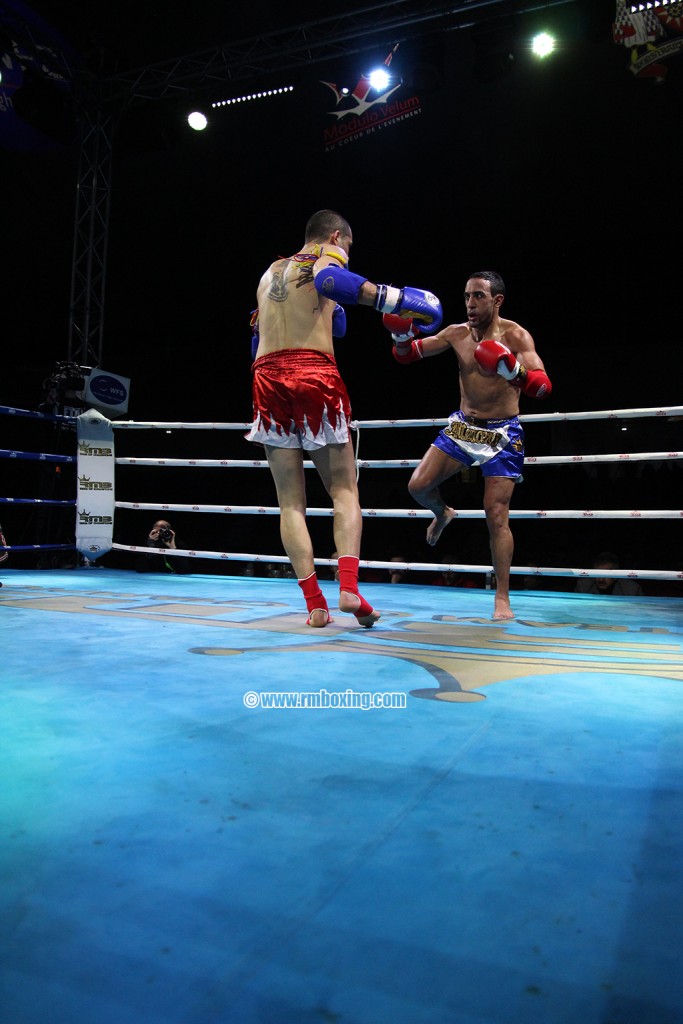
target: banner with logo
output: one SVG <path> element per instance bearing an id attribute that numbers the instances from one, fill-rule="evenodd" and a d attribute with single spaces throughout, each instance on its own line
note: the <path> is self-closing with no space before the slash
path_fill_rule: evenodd
<path id="1" fill-rule="evenodd" d="M 353 89 L 342 88 L 334 82 L 322 81 L 333 93 L 336 101 L 334 109 L 328 111 L 328 115 L 334 122 L 324 129 L 323 138 L 325 152 L 329 152 L 378 134 L 398 124 L 421 114 L 421 105 L 417 96 L 400 97 L 393 95 L 404 86 L 400 76 L 387 76 L 384 84 L 374 84 L 372 75 L 362 74 Z M 396 44 L 385 59 L 383 67 L 388 70 L 400 44 Z"/>
<path id="2" fill-rule="evenodd" d="M 630 71 L 636 77 L 661 83 L 665 81 L 668 70 L 664 61 L 683 52 L 683 3 L 671 3 L 664 6 L 648 2 L 638 5 L 637 11 L 628 0 L 616 0 L 615 18 L 612 27 L 614 42 L 627 48 L 630 54 Z"/>
<path id="3" fill-rule="evenodd" d="M 91 409 L 77 417 L 77 438 L 78 444 L 77 467 L 78 480 L 77 495 L 76 544 L 79 552 L 89 559 L 93 560 L 111 550 L 113 539 L 114 505 L 115 500 L 114 483 L 115 462 L 114 435 L 111 421 L 95 410 Z"/>
<path id="4" fill-rule="evenodd" d="M 131 382 L 129 378 L 96 368 L 91 371 L 86 381 L 84 398 L 87 405 L 113 417 L 125 414 L 128 410 L 128 406 Z"/>

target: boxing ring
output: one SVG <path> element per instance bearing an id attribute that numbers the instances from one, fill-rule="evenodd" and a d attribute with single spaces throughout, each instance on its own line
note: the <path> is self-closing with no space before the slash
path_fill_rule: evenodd
<path id="1" fill-rule="evenodd" d="M 529 588 L 511 593 L 516 619 L 493 622 L 488 563 L 361 560 L 368 573 L 405 565 L 409 580 L 446 568 L 480 575 L 483 585 L 469 589 L 366 581 L 361 589 L 383 617 L 368 631 L 337 611 L 326 629 L 307 629 L 300 591 L 292 579 L 268 577 L 266 565 L 287 563 L 276 544 L 277 510 L 265 501 L 269 476 L 261 459 L 196 458 L 197 446 L 222 448 L 245 424 L 112 423 L 117 449 L 96 448 L 115 477 L 112 489 L 78 463 L 79 425 L 70 423 L 71 451 L 46 453 L 4 448 L 0 460 L 60 466 L 76 497 L 3 498 L 0 511 L 9 557 L 1 566 L 3 721 L 2 851 L 3 1007 L 11 1024 L 144 1021 L 148 1024 L 394 1022 L 398 1024 L 574 1024 L 578 1020 L 624 1024 L 677 1024 L 683 1016 L 680 834 L 683 823 L 683 593 L 622 598 Z M 196 535 L 211 537 L 208 523 L 269 525 L 260 545 L 181 548 L 198 569 L 189 575 L 139 574 L 118 566 L 142 551 L 138 539 L 157 515 L 199 523 Z M 44 544 L 13 544 L 20 516 L 36 500 L 77 521 L 74 539 L 46 542 L 59 556 L 77 551 L 83 560 L 45 571 L 25 564 Z M 558 519 L 662 524 L 683 517 L 680 509 L 512 509 L 511 520 Z M 359 422 L 357 429 L 361 503 L 366 473 L 406 477 L 415 460 L 375 460 L 364 455 L 368 435 L 426 428 L 425 447 L 441 421 Z M 679 587 L 681 568 L 602 570 L 519 564 L 512 573 L 538 582 L 611 575 Z M 674 463 L 683 456 L 675 451 L 527 457 L 525 477 L 548 465 Z M 678 408 L 523 416 L 529 449 L 537 422 L 681 417 Z M 406 518 L 405 530 L 425 531 L 431 514 L 417 509 L 363 507 L 366 524 Z M 215 504 L 203 499 L 232 475 L 257 500 Z M 335 606 L 334 559 L 320 555 L 321 589 Z M 198 500 L 169 500 L 168 468 Z M 115 537 L 104 556 L 92 550 L 93 537 Z M 323 525 L 331 510 L 312 504 L 311 519 Z M 457 508 L 458 520 L 483 519 L 483 511 Z M 110 504 L 112 523 L 96 510 L 95 496 Z M 32 414 L 0 410 L 18 423 Z M 242 576 L 246 562 L 264 575 Z"/>

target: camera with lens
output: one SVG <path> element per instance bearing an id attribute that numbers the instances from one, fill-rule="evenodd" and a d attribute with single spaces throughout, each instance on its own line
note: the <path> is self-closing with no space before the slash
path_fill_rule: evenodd
<path id="1" fill-rule="evenodd" d="M 158 538 L 159 540 L 165 543 L 170 542 L 173 538 L 173 531 L 167 528 L 159 529 Z"/>

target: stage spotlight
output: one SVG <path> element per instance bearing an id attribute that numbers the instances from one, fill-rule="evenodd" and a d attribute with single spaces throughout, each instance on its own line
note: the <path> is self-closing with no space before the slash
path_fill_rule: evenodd
<path id="1" fill-rule="evenodd" d="M 547 57 L 554 51 L 556 44 L 554 37 L 545 32 L 541 32 L 533 37 L 531 47 L 533 54 L 538 58 L 543 59 Z"/>
<path id="2" fill-rule="evenodd" d="M 387 88 L 390 82 L 390 77 L 385 67 L 374 69 L 369 76 L 370 86 L 378 92 L 381 92 Z"/>
<path id="3" fill-rule="evenodd" d="M 187 122 L 192 129 L 196 131 L 202 131 L 206 129 L 208 125 L 208 120 L 205 114 L 199 110 L 194 110 L 189 113 L 187 117 Z"/>

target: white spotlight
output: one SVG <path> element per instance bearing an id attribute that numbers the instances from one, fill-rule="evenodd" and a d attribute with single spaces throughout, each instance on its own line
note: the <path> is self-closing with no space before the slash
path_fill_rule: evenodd
<path id="1" fill-rule="evenodd" d="M 532 41 L 532 51 L 534 55 L 540 58 L 544 58 L 550 55 L 555 48 L 555 39 L 545 31 L 536 35 Z"/>
<path id="2" fill-rule="evenodd" d="M 369 78 L 371 85 L 375 90 L 380 91 L 387 88 L 390 80 L 390 76 L 384 68 L 379 68 L 371 71 Z"/>
<path id="3" fill-rule="evenodd" d="M 199 111 L 193 111 L 188 116 L 187 120 L 190 127 L 197 131 L 201 131 L 207 128 L 208 122 L 206 115 Z"/>

